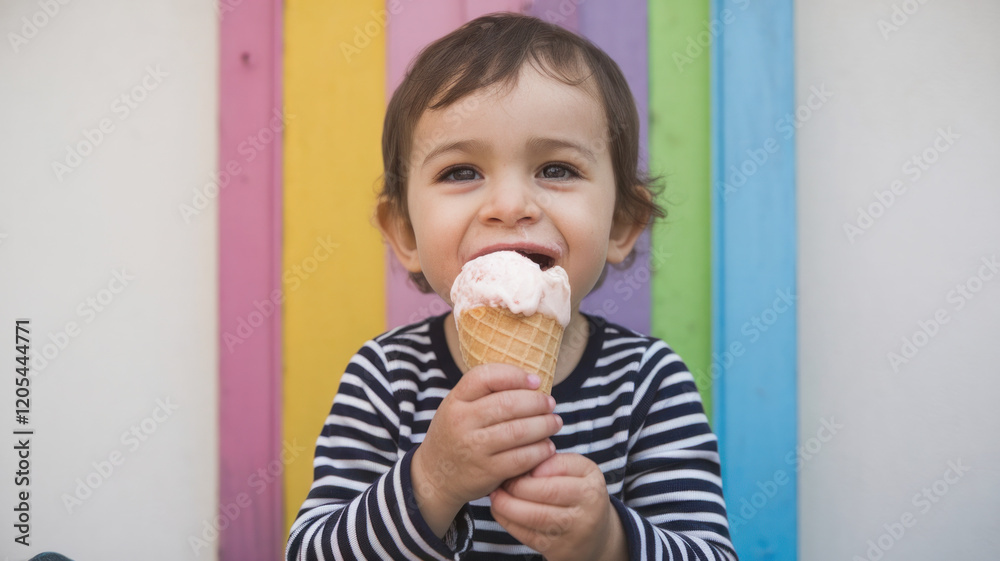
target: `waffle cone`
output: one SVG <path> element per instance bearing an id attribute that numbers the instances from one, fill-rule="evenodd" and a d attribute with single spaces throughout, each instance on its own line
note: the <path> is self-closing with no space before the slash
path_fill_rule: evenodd
<path id="1" fill-rule="evenodd" d="M 564 329 L 555 318 L 536 313 L 530 316 L 515 314 L 504 308 L 480 306 L 466 310 L 458 317 L 457 324 L 462 356 L 468 366 L 473 367 L 487 363 L 503 363 L 515 365 L 538 375 L 542 381 L 538 391 L 550 394 L 553 382 L 557 358 Z"/>

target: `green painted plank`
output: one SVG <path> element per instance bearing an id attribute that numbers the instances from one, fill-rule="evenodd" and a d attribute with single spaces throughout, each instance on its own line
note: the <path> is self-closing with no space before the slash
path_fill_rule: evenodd
<path id="1" fill-rule="evenodd" d="M 651 0 L 648 5 L 649 20 L 649 87 L 650 113 L 649 150 L 651 171 L 664 177 L 665 188 L 660 198 L 669 216 L 652 230 L 650 260 L 653 266 L 651 333 L 671 345 L 685 361 L 695 378 L 708 416 L 712 421 L 711 330 L 711 290 L 710 83 L 710 47 L 721 27 L 709 25 L 709 0 L 666 2 Z M 723 364 L 715 368 L 721 372 Z"/>

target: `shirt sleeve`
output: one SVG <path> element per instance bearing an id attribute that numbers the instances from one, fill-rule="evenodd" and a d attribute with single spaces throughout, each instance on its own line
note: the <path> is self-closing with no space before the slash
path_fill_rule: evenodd
<path id="1" fill-rule="evenodd" d="M 737 556 L 731 543 L 721 482 L 720 463 L 716 436 L 711 431 L 693 378 L 680 358 L 659 340 L 645 354 L 637 380 L 637 403 L 633 420 L 622 500 L 612 496 L 612 501 L 623 524 L 628 541 L 629 560 L 659 559 L 736 560 Z"/>
<path id="2" fill-rule="evenodd" d="M 385 356 L 376 343 L 368 343 L 350 362 L 343 376 L 330 413 L 317 441 L 314 465 L 314 481 L 292 527 L 286 551 L 286 561 L 349 559 L 367 560 L 402 559 L 455 560 L 471 546 L 473 523 L 467 504 L 459 513 L 443 540 L 434 535 L 418 509 L 410 476 L 410 463 L 416 447 L 399 455 L 399 409 L 388 381 Z"/>

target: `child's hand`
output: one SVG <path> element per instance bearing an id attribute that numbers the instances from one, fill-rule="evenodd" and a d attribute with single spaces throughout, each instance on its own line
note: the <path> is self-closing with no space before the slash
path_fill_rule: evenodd
<path id="1" fill-rule="evenodd" d="M 549 438 L 562 427 L 561 417 L 553 414 L 555 403 L 551 397 L 535 391 L 540 385 L 538 377 L 514 366 L 498 364 L 487 364 L 470 369 L 442 401 L 433 418 L 424 440 L 415 453 L 412 462 L 411 475 L 420 510 L 430 527 L 437 535 L 442 536 L 461 507 L 468 502 L 485 496 L 507 479 L 526 473 L 554 454 L 555 448 Z"/>
<path id="2" fill-rule="evenodd" d="M 596 464 L 582 455 L 559 453 L 549 458 L 530 473 L 508 481 L 491 495 L 491 511 L 496 521 L 522 543 L 542 553 L 548 561 L 573 560 L 626 560 L 627 546 L 622 525 L 608 495 L 604 476 Z"/>

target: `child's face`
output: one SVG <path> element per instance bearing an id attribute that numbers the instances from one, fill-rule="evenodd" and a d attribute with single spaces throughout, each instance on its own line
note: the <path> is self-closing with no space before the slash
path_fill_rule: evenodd
<path id="1" fill-rule="evenodd" d="M 566 269 L 571 284 L 573 311 L 596 284 L 607 262 L 620 262 L 629 252 L 642 226 L 613 227 L 615 184 L 610 154 L 606 148 L 607 128 L 602 106 L 584 88 L 566 85 L 525 66 L 515 87 L 506 92 L 487 87 L 442 110 L 426 111 L 419 120 L 414 133 L 407 186 L 407 203 L 415 246 L 397 253 L 409 271 L 422 271 L 435 292 L 451 304 L 449 292 L 464 263 L 480 255 L 502 249 L 513 249 L 528 253 L 545 267 L 558 265 Z"/>

